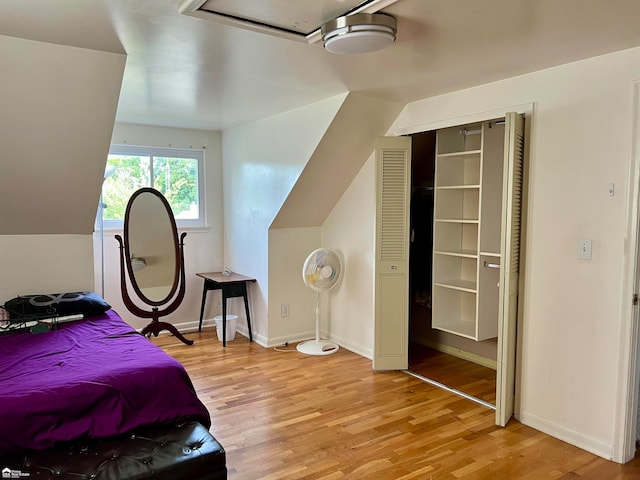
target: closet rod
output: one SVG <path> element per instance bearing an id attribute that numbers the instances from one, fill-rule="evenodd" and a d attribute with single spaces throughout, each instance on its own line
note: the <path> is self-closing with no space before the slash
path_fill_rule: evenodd
<path id="1" fill-rule="evenodd" d="M 481 129 L 477 129 L 469 130 L 465 128 L 460 130 L 460 135 L 466 136 L 467 135 L 472 135 L 479 134 L 483 131 Z M 503 125 L 506 123 L 503 119 L 499 121 L 493 121 L 488 123 L 489 128 L 492 128 L 492 126 L 497 125 Z"/>
<path id="2" fill-rule="evenodd" d="M 466 136 L 467 135 L 472 135 L 479 134 L 483 131 L 481 129 L 469 130 L 467 130 L 466 128 L 460 130 L 460 135 Z"/>

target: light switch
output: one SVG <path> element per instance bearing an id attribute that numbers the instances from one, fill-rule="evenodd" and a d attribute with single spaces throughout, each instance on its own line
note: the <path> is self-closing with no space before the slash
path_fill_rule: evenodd
<path id="1" fill-rule="evenodd" d="M 592 240 L 588 239 L 584 239 L 582 240 L 578 240 L 577 247 L 577 258 L 579 259 L 592 260 Z"/>

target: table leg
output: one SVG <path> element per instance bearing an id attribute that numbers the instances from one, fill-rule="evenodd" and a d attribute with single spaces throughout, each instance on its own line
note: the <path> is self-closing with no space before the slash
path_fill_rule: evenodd
<path id="1" fill-rule="evenodd" d="M 249 309 L 248 300 L 248 294 L 247 290 L 246 283 L 243 283 L 243 294 L 245 310 L 248 330 L 250 342 L 252 341 L 252 331 L 251 326 Z"/>
<path id="2" fill-rule="evenodd" d="M 226 296 L 224 287 L 223 285 L 222 292 L 222 320 L 223 336 L 222 334 L 223 342 L 223 347 L 226 347 L 226 320 L 227 300 L 227 296 Z"/>
<path id="3" fill-rule="evenodd" d="M 205 278 L 204 282 L 202 298 L 200 314 L 199 323 L 199 332 L 201 331 L 205 306 L 206 298 L 208 289 L 207 286 L 207 282 Z"/>

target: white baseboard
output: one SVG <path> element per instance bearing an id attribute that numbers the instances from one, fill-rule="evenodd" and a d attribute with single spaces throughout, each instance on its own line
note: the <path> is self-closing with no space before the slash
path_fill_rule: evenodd
<path id="1" fill-rule="evenodd" d="M 269 338 L 267 344 L 267 348 L 277 347 L 281 347 L 287 344 L 292 344 L 308 340 L 315 338 L 315 334 L 301 333 L 296 334 L 288 335 L 277 337 L 273 337 Z"/>
<path id="2" fill-rule="evenodd" d="M 466 351 L 441 343 L 437 342 L 421 337 L 416 337 L 411 339 L 416 342 L 443 353 L 451 355 L 494 370 L 497 370 L 497 361 L 489 358 L 484 357 L 474 353 Z"/>
<path id="3" fill-rule="evenodd" d="M 254 331 L 252 331 L 252 341 L 257 344 L 261 346 L 266 348 L 267 344 L 266 339 L 264 336 L 258 334 Z M 248 329 L 244 326 L 237 326 L 236 330 L 236 334 L 240 334 L 248 339 L 249 335 Z"/>
<path id="4" fill-rule="evenodd" d="M 190 333 L 197 332 L 199 325 L 199 321 L 190 321 L 192 322 L 171 323 L 176 327 L 180 333 Z M 208 324 L 203 321 L 202 329 L 209 328 L 215 325 L 211 324 Z M 165 334 L 169 334 L 170 332 L 164 330 L 159 333 L 161 335 Z M 144 327 L 135 329 L 140 333 L 144 328 Z"/>
<path id="5" fill-rule="evenodd" d="M 336 335 L 330 335 L 329 337 L 331 341 L 335 342 L 343 348 L 357 354 L 370 360 L 374 359 L 373 358 L 373 349 L 365 347 L 361 345 L 352 343 L 341 337 Z"/>
<path id="6" fill-rule="evenodd" d="M 571 429 L 562 426 L 554 422 L 526 411 L 521 411 L 519 417 L 519 421 L 523 424 L 566 442 L 577 447 L 608 460 L 613 460 L 613 445 L 601 441 L 584 435 Z"/>
<path id="7" fill-rule="evenodd" d="M 177 323 L 173 324 L 178 330 L 181 333 L 185 334 L 197 332 L 199 327 L 199 320 L 197 321 L 193 321 Z M 253 341 L 263 347 L 267 346 L 266 339 L 262 336 L 252 332 Z M 202 325 L 202 330 L 209 329 L 215 329 L 215 321 L 212 319 L 204 319 Z M 241 335 L 249 339 L 248 329 L 243 326 L 237 326 L 236 331 L 236 335 Z M 159 335 L 170 334 L 168 331 L 161 331 Z M 141 332 L 143 328 L 140 328 L 136 331 Z"/>
<path id="8" fill-rule="evenodd" d="M 372 351 L 359 345 L 354 344 L 336 335 L 331 335 L 326 332 L 320 332 L 320 338 L 329 340 L 337 344 L 342 348 L 369 359 L 372 359 Z M 282 346 L 286 343 L 291 344 L 314 339 L 315 337 L 315 332 L 308 331 L 285 336 L 270 338 L 268 343 L 268 347 Z"/>
<path id="9" fill-rule="evenodd" d="M 257 334 L 252 330 L 253 341 L 264 348 L 269 348 L 282 346 L 286 343 L 291 344 L 313 339 L 315 338 L 315 332 L 303 332 L 295 334 L 267 339 L 265 336 Z M 373 359 L 373 353 L 371 350 L 344 340 L 343 338 L 332 335 L 329 335 L 325 332 L 321 332 L 321 338 L 327 338 L 331 341 L 337 343 L 340 347 L 369 359 Z M 177 323 L 173 325 L 182 333 L 192 333 L 198 331 L 199 320 L 197 321 L 192 321 Z M 248 330 L 245 325 L 238 325 L 236 329 L 236 334 L 249 338 Z M 203 319 L 202 330 L 215 328 L 215 321 L 212 319 Z M 170 332 L 161 332 L 162 335 Z"/>
<path id="10" fill-rule="evenodd" d="M 173 324 L 181 333 L 188 333 L 197 332 L 199 324 L 199 320 L 195 321 L 184 322 Z M 202 327 L 203 329 L 207 328 L 211 328 L 215 326 L 215 323 L 213 319 L 203 319 Z"/>
<path id="11" fill-rule="evenodd" d="M 289 335 L 268 338 L 253 331 L 252 334 L 254 342 L 265 348 L 270 348 L 282 346 L 286 344 L 292 344 L 307 340 L 311 340 L 315 338 L 315 331 L 300 332 Z M 339 336 L 331 335 L 326 332 L 320 332 L 321 338 L 330 340 L 336 343 L 341 347 L 371 360 L 373 357 L 373 353 L 371 349 L 347 341 Z M 179 323 L 175 325 L 178 330 L 183 333 L 197 332 L 199 320 Z M 248 330 L 244 324 L 237 326 L 236 334 L 240 334 L 247 338 L 249 337 Z M 202 328 L 215 328 L 215 320 L 212 318 L 203 320 Z"/>

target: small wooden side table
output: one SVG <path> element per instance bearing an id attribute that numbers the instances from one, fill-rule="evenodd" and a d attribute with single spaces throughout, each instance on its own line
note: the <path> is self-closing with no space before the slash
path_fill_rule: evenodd
<path id="1" fill-rule="evenodd" d="M 201 331 L 207 293 L 210 290 L 222 290 L 222 307 L 223 347 L 226 347 L 226 321 L 227 299 L 237 297 L 243 297 L 247 323 L 249 334 L 249 340 L 252 341 L 252 333 L 247 292 L 247 282 L 256 282 L 255 278 L 248 277 L 237 273 L 232 273 L 229 275 L 225 275 L 221 272 L 208 272 L 204 273 L 196 273 L 196 275 L 204 279 L 203 291 L 199 323 L 199 331 Z"/>

